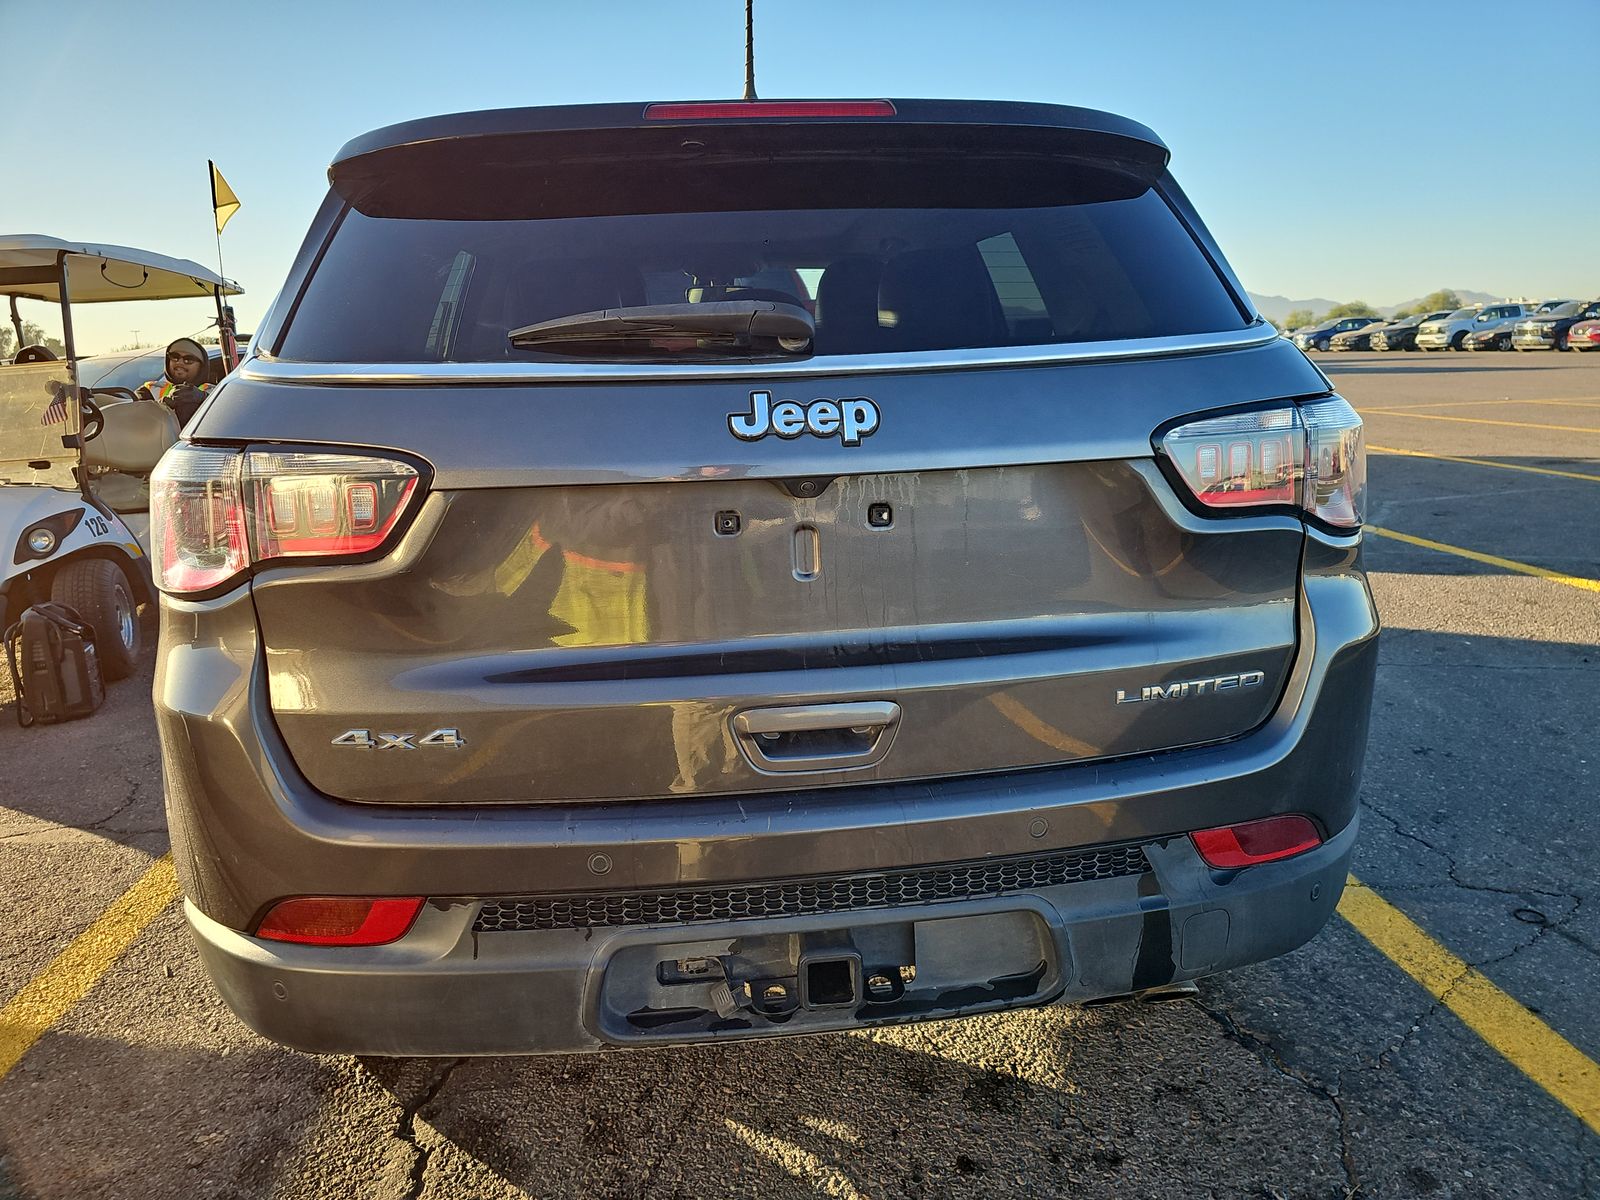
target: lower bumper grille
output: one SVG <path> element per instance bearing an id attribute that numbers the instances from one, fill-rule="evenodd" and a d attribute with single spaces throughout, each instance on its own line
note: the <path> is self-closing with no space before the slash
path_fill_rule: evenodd
<path id="1" fill-rule="evenodd" d="M 632 892 L 603 892 L 501 898 L 484 902 L 473 928 L 478 932 L 528 931 L 722 921 L 844 912 L 998 895 L 1064 884 L 1137 875 L 1149 869 L 1143 850 L 1137 846 L 1116 846 L 1088 850 L 942 865 L 906 870 L 711 887 Z"/>

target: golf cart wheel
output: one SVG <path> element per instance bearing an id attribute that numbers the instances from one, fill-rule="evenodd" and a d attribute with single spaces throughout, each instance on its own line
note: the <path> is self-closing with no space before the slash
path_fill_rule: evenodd
<path id="1" fill-rule="evenodd" d="M 134 592 L 119 564 L 107 559 L 90 558 L 69 562 L 57 570 L 52 583 L 51 596 L 54 601 L 71 606 L 94 629 L 96 650 L 103 678 L 111 682 L 127 677 L 134 669 L 142 642 Z"/>

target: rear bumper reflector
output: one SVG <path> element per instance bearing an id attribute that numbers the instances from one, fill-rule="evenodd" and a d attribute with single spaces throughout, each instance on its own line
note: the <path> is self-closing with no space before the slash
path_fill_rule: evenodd
<path id="1" fill-rule="evenodd" d="M 1194 832 L 1191 837 L 1200 855 L 1210 867 L 1222 869 L 1235 869 L 1287 858 L 1315 848 L 1323 842 L 1310 818 L 1299 815 L 1286 815 Z"/>
<path id="2" fill-rule="evenodd" d="M 256 936 L 271 940 L 313 945 L 378 946 L 398 940 L 409 930 L 423 904 L 422 897 L 300 897 L 279 902 L 269 911 L 256 931 Z"/>

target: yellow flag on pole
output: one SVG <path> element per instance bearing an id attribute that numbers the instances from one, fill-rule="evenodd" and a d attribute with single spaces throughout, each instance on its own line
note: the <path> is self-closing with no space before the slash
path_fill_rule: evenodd
<path id="1" fill-rule="evenodd" d="M 242 206 L 236 195 L 223 177 L 213 161 L 208 160 L 211 178 L 212 199 L 217 233 L 220 234 L 228 220 Z"/>

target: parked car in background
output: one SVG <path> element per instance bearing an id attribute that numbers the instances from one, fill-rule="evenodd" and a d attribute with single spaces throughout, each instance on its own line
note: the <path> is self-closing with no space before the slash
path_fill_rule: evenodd
<path id="1" fill-rule="evenodd" d="M 1600 320 L 1587 320 L 1574 325 L 1567 332 L 1567 348 L 1576 351 L 1585 351 L 1593 349 L 1600 349 Z"/>
<path id="2" fill-rule="evenodd" d="M 1325 321 L 1304 330 L 1298 331 L 1290 338 L 1304 351 L 1328 351 L 1334 336 L 1352 330 L 1360 329 L 1379 322 L 1379 318 L 1371 317 L 1346 317 L 1340 319 Z"/>
<path id="3" fill-rule="evenodd" d="M 1377 351 L 1413 351 L 1417 349 L 1416 340 L 1418 330 L 1424 322 L 1442 319 L 1451 315 L 1447 310 L 1423 314 L 1416 314 L 1396 320 L 1373 331 L 1370 340 L 1370 349 Z"/>
<path id="4" fill-rule="evenodd" d="M 1502 303 L 1487 306 L 1458 309 L 1442 319 L 1423 323 L 1416 334 L 1416 345 L 1423 350 L 1466 350 L 1466 340 L 1471 334 L 1497 329 L 1502 325 L 1509 327 L 1516 319 L 1532 314 L 1534 306 L 1521 303 Z"/>
<path id="5" fill-rule="evenodd" d="M 1493 322 L 1481 328 L 1474 328 L 1466 337 L 1460 349 L 1471 351 L 1511 351 L 1513 347 L 1512 343 L 1514 322 Z"/>
<path id="6" fill-rule="evenodd" d="M 1385 326 L 1385 321 L 1377 320 L 1361 327 L 1346 330 L 1335 335 L 1329 342 L 1329 349 L 1336 352 L 1363 351 L 1370 348 L 1370 341 L 1374 333 Z"/>
<path id="7" fill-rule="evenodd" d="M 1516 350 L 1567 349 L 1571 328 L 1581 322 L 1600 319 L 1600 300 L 1570 301 L 1547 311 L 1543 311 L 1515 324 L 1512 342 Z"/>

